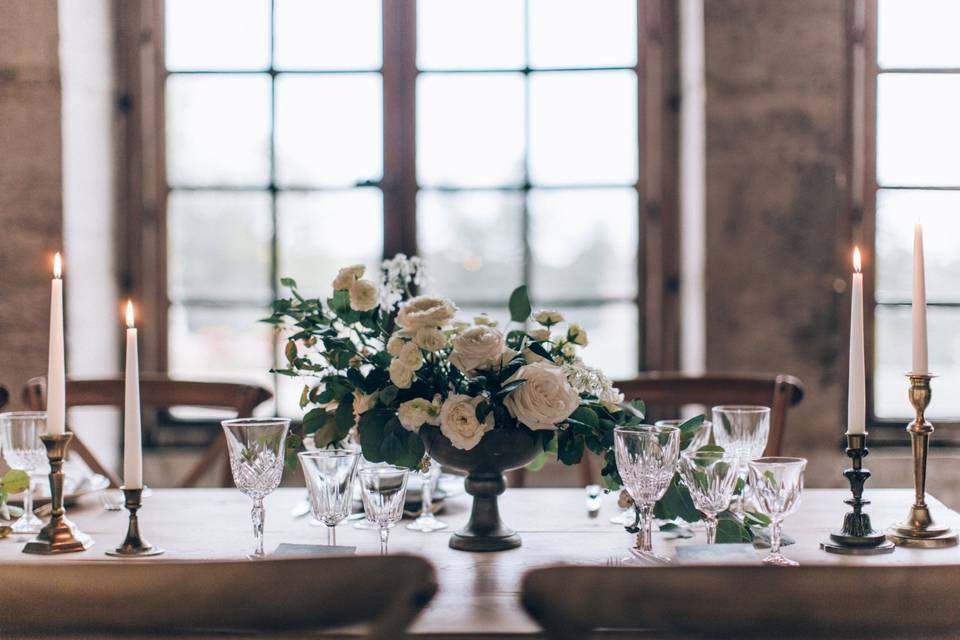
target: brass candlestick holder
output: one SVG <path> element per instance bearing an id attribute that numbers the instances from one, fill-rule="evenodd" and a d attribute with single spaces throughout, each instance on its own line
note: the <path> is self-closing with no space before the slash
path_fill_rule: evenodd
<path id="1" fill-rule="evenodd" d="M 906 520 L 890 528 L 887 535 L 894 544 L 908 547 L 929 548 L 940 548 L 958 545 L 958 535 L 947 527 L 935 524 L 925 500 L 925 488 L 929 441 L 934 429 L 931 423 L 925 419 L 924 413 L 931 400 L 931 384 L 932 374 L 909 373 L 908 377 L 910 381 L 909 399 L 916 412 L 916 417 L 906 428 L 911 438 L 914 471 L 915 499 Z"/>
<path id="2" fill-rule="evenodd" d="M 142 489 L 129 489 L 122 486 L 121 490 L 124 496 L 124 504 L 129 513 L 128 528 L 124 542 L 115 549 L 106 552 L 107 555 L 119 557 L 146 557 L 159 555 L 163 553 L 163 549 L 153 545 L 140 536 L 137 513 L 142 505 Z"/>
<path id="3" fill-rule="evenodd" d="M 820 543 L 821 549 L 830 553 L 850 555 L 872 555 L 890 553 L 894 551 L 894 544 L 887 540 L 885 534 L 873 530 L 869 515 L 863 512 L 863 507 L 870 502 L 862 498 L 865 481 L 871 476 L 870 471 L 862 467 L 862 460 L 869 453 L 865 443 L 866 438 L 865 434 L 847 434 L 848 445 L 846 451 L 847 456 L 852 459 L 852 468 L 846 469 L 843 473 L 850 483 L 852 496 L 844 502 L 852 507 L 852 511 L 846 514 L 840 532 L 830 533 L 829 540 Z"/>
<path id="4" fill-rule="evenodd" d="M 78 529 L 65 515 L 63 490 L 64 474 L 62 468 L 68 446 L 74 434 L 68 432 L 60 435 L 41 435 L 40 438 L 45 447 L 50 466 L 49 480 L 51 491 L 51 504 L 52 508 L 49 523 L 45 525 L 36 538 L 25 545 L 23 552 L 48 555 L 83 551 L 95 544 L 92 538 Z"/>

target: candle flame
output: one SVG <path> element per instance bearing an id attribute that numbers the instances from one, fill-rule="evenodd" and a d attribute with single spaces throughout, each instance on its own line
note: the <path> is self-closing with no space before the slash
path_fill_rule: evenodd
<path id="1" fill-rule="evenodd" d="M 132 300 L 128 300 L 126 308 L 126 323 L 128 328 L 134 328 L 134 310 Z"/>
<path id="2" fill-rule="evenodd" d="M 55 279 L 60 279 L 62 274 L 62 260 L 61 255 L 58 251 L 54 256 L 53 267 L 53 274 Z"/>
<path id="3" fill-rule="evenodd" d="M 855 247 L 853 254 L 853 260 L 854 268 L 856 273 L 861 273 L 861 256 L 860 252 L 859 247 Z"/>

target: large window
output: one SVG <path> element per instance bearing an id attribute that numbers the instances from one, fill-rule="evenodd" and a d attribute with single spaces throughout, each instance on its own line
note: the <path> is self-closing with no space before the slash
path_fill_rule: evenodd
<path id="1" fill-rule="evenodd" d="M 466 319 L 482 309 L 506 316 L 505 301 L 512 287 L 526 282 L 536 305 L 558 308 L 581 322 L 592 336 L 586 359 L 617 376 L 630 376 L 644 364 L 644 310 L 651 307 L 645 279 L 673 277 L 645 263 L 648 210 L 657 212 L 659 232 L 669 208 L 653 198 L 647 179 L 669 136 L 659 136 L 657 154 L 647 154 L 644 122 L 657 122 L 645 112 L 644 25 L 651 10 L 638 0 L 165 0 L 163 49 L 166 207 L 167 369 L 177 375 L 268 380 L 278 349 L 269 327 L 255 322 L 278 291 L 280 276 L 293 276 L 309 294 L 325 295 L 338 266 L 358 261 L 375 270 L 381 258 L 398 250 L 426 257 L 433 277 L 429 287 L 458 301 Z"/>
<path id="2" fill-rule="evenodd" d="M 874 413 L 879 420 L 908 418 L 905 374 L 911 360 L 911 274 L 914 222 L 921 221 L 924 227 L 930 367 L 940 377 L 934 382 L 935 398 L 928 413 L 932 418 L 960 418 L 960 396 L 949 391 L 960 386 L 960 305 L 960 251 L 956 248 L 960 232 L 960 126 L 957 118 L 960 105 L 960 43 L 954 30 L 960 21 L 960 3 L 950 0 L 880 0 L 876 6 L 876 54 L 875 77 L 868 76 L 867 82 L 875 82 L 875 132 L 867 132 L 875 141 L 875 239 L 876 271 L 874 319 L 875 326 Z"/>

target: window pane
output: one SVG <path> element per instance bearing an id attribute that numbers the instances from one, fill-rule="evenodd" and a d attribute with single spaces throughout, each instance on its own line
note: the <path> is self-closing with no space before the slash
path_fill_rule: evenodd
<path id="1" fill-rule="evenodd" d="M 533 184 L 633 184 L 638 174 L 637 117 L 637 83 L 635 73 L 628 71 L 605 72 L 535 73 L 530 76 L 531 115 L 530 120 L 530 173 Z"/>
<path id="2" fill-rule="evenodd" d="M 957 106 L 960 102 L 960 76 L 939 74 L 927 75 L 881 74 L 878 79 L 877 164 L 878 184 L 885 185 L 950 186 L 960 184 L 960 164 L 957 160 L 957 150 L 960 146 L 960 126 L 956 125 Z"/>
<path id="3" fill-rule="evenodd" d="M 277 80 L 276 155 L 278 182 L 284 185 L 352 186 L 360 182 L 379 180 L 382 174 L 382 83 L 378 74 L 312 75 L 302 76 L 280 75 Z"/>
<path id="4" fill-rule="evenodd" d="M 960 21 L 960 4 L 954 0 L 880 0 L 878 4 L 878 61 L 881 67 L 943 67 L 960 66 L 960 41 L 956 36 L 956 26 Z"/>
<path id="5" fill-rule="evenodd" d="M 522 68 L 524 64 L 524 9 L 522 0 L 419 0 L 417 8 L 418 33 L 417 38 L 417 51 L 418 68 L 425 69 Z"/>
<path id="6" fill-rule="evenodd" d="M 331 284 L 339 269 L 352 264 L 364 264 L 374 280 L 378 277 L 382 253 L 383 217 L 381 192 L 376 187 L 333 192 L 313 193 L 281 193 L 278 197 L 279 276 L 294 277 L 305 293 L 312 296 L 330 296 Z"/>
<path id="7" fill-rule="evenodd" d="M 638 204 L 636 190 L 626 189 L 532 190 L 528 198 L 531 221 L 530 241 L 533 257 L 531 293 L 538 302 L 568 299 L 594 299 L 600 297 L 634 297 L 637 292 Z"/>
<path id="8" fill-rule="evenodd" d="M 581 352 L 582 358 L 587 365 L 602 369 L 604 373 L 614 379 L 633 378 L 637 373 L 638 349 L 638 314 L 637 305 L 630 303 L 612 303 L 587 307 L 555 307 L 563 314 L 566 321 L 581 325 L 587 331 L 589 343 Z"/>
<path id="9" fill-rule="evenodd" d="M 418 238 L 419 254 L 426 259 L 430 278 L 429 290 L 450 297 L 459 303 L 471 301 L 507 301 L 512 290 L 523 282 L 523 197 L 521 193 L 501 192 L 461 192 L 449 193 L 424 191 L 418 195 Z"/>
<path id="10" fill-rule="evenodd" d="M 600 2 L 593 0 L 529 0 L 530 67 L 635 66 L 637 53 L 637 35 L 636 0 L 604 0 Z"/>
<path id="11" fill-rule="evenodd" d="M 169 346 L 170 370 L 172 375 L 193 378 L 258 382 L 272 388 L 272 377 L 269 373 L 272 363 L 272 330 L 270 326 L 257 321 L 270 314 L 266 307 L 215 308 L 191 306 L 172 305 L 169 312 Z"/>
<path id="12" fill-rule="evenodd" d="M 911 364 L 911 310 L 909 306 L 899 307 L 878 306 L 876 313 L 876 334 L 875 411 L 879 417 L 907 419 L 914 417 L 906 393 L 908 383 L 905 374 Z M 928 333 L 930 368 L 938 377 L 934 383 L 935 389 L 943 390 L 930 405 L 926 415 L 931 418 L 960 418 L 960 395 L 948 391 L 960 387 L 960 337 L 955 329 L 960 325 L 960 309 L 929 307 L 928 312 Z"/>
<path id="13" fill-rule="evenodd" d="M 877 200 L 877 291 L 876 296 L 879 301 L 910 301 L 912 294 L 912 265 L 914 225 L 918 220 L 924 224 L 924 243 L 926 286 L 928 301 L 960 301 L 960 254 L 957 250 L 957 240 L 960 236 L 960 192 L 944 191 L 901 191 L 879 190 Z"/>
<path id="14" fill-rule="evenodd" d="M 269 67 L 269 48 L 270 0 L 167 0 L 164 6 L 165 18 L 165 55 L 167 68 L 173 70 L 263 70 Z"/>
<path id="15" fill-rule="evenodd" d="M 420 182 L 428 185 L 480 186 L 521 185 L 523 180 L 524 110 L 523 75 L 518 74 L 423 74 L 417 80 L 417 171 Z"/>
<path id="16" fill-rule="evenodd" d="M 266 192 L 174 192 L 168 197 L 169 296 L 174 302 L 188 299 L 269 302 L 271 295 L 270 277 L 271 225 L 270 198 Z"/>
<path id="17" fill-rule="evenodd" d="M 381 66 L 382 52 L 381 0 L 276 0 L 276 31 L 275 48 L 277 69 L 377 69 Z"/>
<path id="18" fill-rule="evenodd" d="M 213 186 L 228 185 L 265 186 L 269 180 L 270 77 L 266 75 L 220 76 L 193 76 L 173 75 L 167 80 L 166 103 L 167 131 L 167 171 L 169 183 L 174 186 Z"/>

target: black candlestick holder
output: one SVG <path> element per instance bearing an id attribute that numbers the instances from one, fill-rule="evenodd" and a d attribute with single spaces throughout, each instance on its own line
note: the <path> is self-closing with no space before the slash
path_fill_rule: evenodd
<path id="1" fill-rule="evenodd" d="M 869 515 L 862 510 L 870 502 L 862 498 L 865 482 L 871 475 L 869 470 L 862 467 L 862 460 L 869 453 L 865 443 L 866 438 L 865 434 L 847 434 L 848 447 L 845 452 L 852 461 L 852 467 L 845 470 L 843 474 L 850 483 L 852 496 L 843 502 L 851 506 L 852 510 L 845 515 L 841 531 L 830 534 L 829 539 L 820 543 L 821 549 L 831 553 L 850 555 L 874 555 L 894 552 L 894 545 L 886 539 L 886 534 L 873 530 Z"/>
<path id="2" fill-rule="evenodd" d="M 140 535 L 137 513 L 142 505 L 142 489 L 128 489 L 122 486 L 121 490 L 124 496 L 124 505 L 129 512 L 128 529 L 125 539 L 121 545 L 115 549 L 106 552 L 107 555 L 119 557 L 146 557 L 159 555 L 165 552 L 159 547 L 153 545 Z"/>

